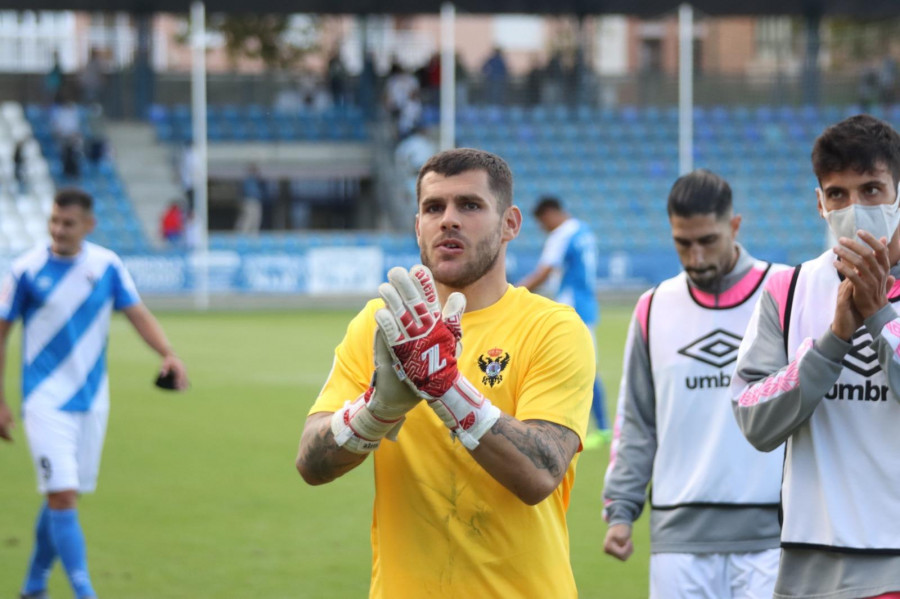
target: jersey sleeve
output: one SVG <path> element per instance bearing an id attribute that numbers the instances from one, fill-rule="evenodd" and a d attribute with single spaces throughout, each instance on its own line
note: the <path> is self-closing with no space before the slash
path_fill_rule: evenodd
<path id="1" fill-rule="evenodd" d="M 739 350 L 735 372 L 731 382 L 732 405 L 739 427 L 753 446 L 762 451 L 771 451 L 789 438 L 811 415 L 840 375 L 843 357 L 850 350 L 850 344 L 840 339 L 831 332 L 830 327 L 816 340 L 805 338 L 796 351 L 794 359 L 789 362 L 786 352 L 779 305 L 767 288 L 761 296 L 755 308 Z"/>
<path id="2" fill-rule="evenodd" d="M 23 283 L 23 273 L 17 273 L 14 271 L 10 271 L 3 278 L 2 283 L 0 283 L 0 319 L 8 322 L 12 322 L 18 319 L 22 314 L 25 292 L 25 286 Z"/>
<path id="3" fill-rule="evenodd" d="M 889 388 L 893 391 L 892 396 L 900 402 L 900 359 L 900 318 L 892 305 L 888 304 L 875 314 L 866 319 L 865 324 L 867 330 L 873 338 L 873 348 L 877 355 L 880 366 L 887 375 Z"/>
<path id="4" fill-rule="evenodd" d="M 113 262 L 114 275 L 113 292 L 113 308 L 116 310 L 122 310 L 137 304 L 141 301 L 140 297 L 133 279 L 121 260 L 117 255 Z"/>
<path id="5" fill-rule="evenodd" d="M 630 523 L 637 519 L 642 511 L 646 500 L 647 487 L 652 477 L 653 465 L 657 449 L 656 416 L 656 400 L 648 349 L 644 328 L 646 321 L 646 311 L 650 296 L 645 294 L 639 302 L 631 321 L 625 345 L 622 377 L 619 390 L 617 413 L 614 426 L 614 434 L 610 449 L 610 458 L 604 482 L 603 498 L 604 502 L 604 517 L 609 524 Z"/>
<path id="6" fill-rule="evenodd" d="M 558 269 L 562 267 L 564 262 L 566 247 L 569 238 L 563 232 L 562 227 L 558 227 L 555 231 L 551 232 L 548 236 L 539 259 L 538 264 L 552 267 Z"/>
<path id="7" fill-rule="evenodd" d="M 572 430 L 583 440 L 587 431 L 596 367 L 594 344 L 588 329 L 572 309 L 555 309 L 544 321 L 541 328 L 542 334 L 534 349 L 532 361 L 517 398 L 514 417 L 520 420 L 543 420 L 564 426 Z"/>
<path id="8" fill-rule="evenodd" d="M 335 350 L 332 367 L 327 379 L 309 413 L 338 411 L 348 401 L 354 400 L 368 388 L 374 371 L 374 353 L 373 348 L 376 325 L 373 313 L 383 304 L 373 300 L 350 322 L 344 337 Z"/>

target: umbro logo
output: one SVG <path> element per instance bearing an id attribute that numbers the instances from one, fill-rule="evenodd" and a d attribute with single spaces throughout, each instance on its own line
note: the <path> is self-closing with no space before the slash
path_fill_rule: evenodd
<path id="1" fill-rule="evenodd" d="M 871 346 L 872 338 L 864 326 L 856 331 L 851 339 L 852 346 L 849 352 L 845 356 L 842 363 L 845 367 L 865 377 L 870 377 L 881 370 L 880 365 L 877 360 L 877 355 L 875 351 Z"/>
<path id="2" fill-rule="evenodd" d="M 738 351 L 742 338 L 730 332 L 721 329 L 717 329 L 694 341 L 678 350 L 678 353 L 718 368 L 721 368 L 736 360 Z"/>

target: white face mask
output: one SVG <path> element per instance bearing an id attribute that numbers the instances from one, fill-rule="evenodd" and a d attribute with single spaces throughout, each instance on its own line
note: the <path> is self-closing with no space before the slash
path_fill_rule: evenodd
<path id="1" fill-rule="evenodd" d="M 829 211 L 825 208 L 825 202 L 824 193 L 820 188 L 816 188 L 816 194 L 822 208 L 823 215 L 836 239 L 842 237 L 850 239 L 857 238 L 857 230 L 863 230 L 868 232 L 878 239 L 883 237 L 890 241 L 900 222 L 900 184 L 898 184 L 897 195 L 893 203 L 873 205 L 852 204 L 840 209 Z"/>

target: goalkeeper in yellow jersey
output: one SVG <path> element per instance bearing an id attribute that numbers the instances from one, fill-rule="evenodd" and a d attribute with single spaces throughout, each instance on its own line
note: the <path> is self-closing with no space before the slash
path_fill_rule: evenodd
<path id="1" fill-rule="evenodd" d="M 371 452 L 375 458 L 375 497 L 371 536 L 373 555 L 370 597 L 380 599 L 474 597 L 532 598 L 536 597 L 575 598 L 577 593 L 570 563 L 566 519 L 578 453 L 587 428 L 595 370 L 591 335 L 574 310 L 509 284 L 506 278 L 506 247 L 519 233 L 523 216 L 512 202 L 512 175 L 506 162 L 496 155 L 473 149 L 455 149 L 436 154 L 421 169 L 417 184 L 418 207 L 415 228 L 423 266 L 392 269 L 379 290 L 381 298 L 370 301 L 350 323 L 345 336 L 336 349 L 332 370 L 305 423 L 296 466 L 308 484 L 328 483 L 362 463 Z"/>

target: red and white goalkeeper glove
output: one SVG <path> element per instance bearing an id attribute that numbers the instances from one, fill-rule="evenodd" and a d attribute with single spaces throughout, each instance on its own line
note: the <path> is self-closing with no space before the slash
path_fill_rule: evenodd
<path id="1" fill-rule="evenodd" d="M 431 273 L 425 266 L 417 265 L 408 271 L 396 266 L 388 274 L 389 283 L 383 283 L 378 289 L 387 307 L 377 311 L 375 317 L 393 355 L 399 379 L 405 381 L 422 397 L 466 448 L 471 450 L 477 447 L 480 439 L 500 417 L 500 410 L 478 391 L 458 371 L 456 358 L 461 336 L 461 319 L 466 303 L 464 294 L 456 292 L 450 295 L 442 312 Z"/>
<path id="2" fill-rule="evenodd" d="M 347 401 L 343 407 L 332 415 L 331 426 L 337 445 L 357 454 L 366 454 L 377 448 L 384 437 L 396 442 L 399 430 L 405 419 L 405 414 L 421 401 L 421 397 L 406 384 L 399 379 L 393 365 L 393 357 L 382 334 L 376 330 L 374 341 L 374 358 L 375 368 L 369 388 L 353 402 Z"/>

